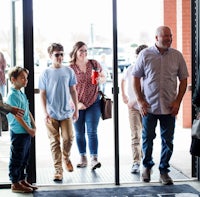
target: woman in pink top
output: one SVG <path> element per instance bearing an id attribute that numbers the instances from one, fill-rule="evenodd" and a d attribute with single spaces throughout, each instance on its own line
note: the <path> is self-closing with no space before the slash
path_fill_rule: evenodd
<path id="1" fill-rule="evenodd" d="M 102 71 L 102 68 L 99 63 L 95 60 L 87 60 L 87 45 L 83 42 L 79 41 L 74 45 L 73 49 L 70 54 L 71 61 L 70 62 L 70 66 L 74 71 L 76 75 L 78 84 L 76 86 L 78 97 L 79 118 L 74 124 L 76 135 L 76 140 L 78 148 L 81 158 L 80 163 L 77 164 L 77 167 L 82 168 L 87 166 L 86 143 L 85 131 L 86 133 L 87 131 L 89 149 L 91 158 L 91 169 L 94 170 L 101 167 L 101 164 L 98 160 L 98 139 L 97 130 L 101 114 L 100 103 L 99 87 L 99 83 L 105 83 L 105 76 Z M 92 84 L 92 73 L 94 69 L 99 73 L 96 84 Z"/>
<path id="2" fill-rule="evenodd" d="M 5 96 L 5 92 L 6 80 L 5 75 L 6 61 L 2 52 L 0 52 L 0 92 L 3 98 Z"/>

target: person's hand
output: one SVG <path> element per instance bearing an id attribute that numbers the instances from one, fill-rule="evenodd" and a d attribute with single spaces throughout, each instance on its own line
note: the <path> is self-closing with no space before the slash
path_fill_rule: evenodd
<path id="1" fill-rule="evenodd" d="M 79 102 L 78 104 L 78 108 L 79 110 L 83 110 L 87 108 L 86 107 L 83 103 Z"/>
<path id="2" fill-rule="evenodd" d="M 46 113 L 45 116 L 45 122 L 50 124 L 51 122 L 51 121 L 50 117 L 48 113 Z"/>
<path id="3" fill-rule="evenodd" d="M 172 103 L 170 107 L 171 108 L 171 112 L 172 116 L 176 116 L 178 113 L 180 107 L 180 103 L 176 101 L 172 102 Z"/>
<path id="4" fill-rule="evenodd" d="M 200 112 L 198 112 L 196 116 L 196 119 L 200 119 Z"/>
<path id="5" fill-rule="evenodd" d="M 12 114 L 18 117 L 23 117 L 24 113 L 24 110 L 17 107 L 14 107 L 13 105 L 11 112 Z"/>
<path id="6" fill-rule="evenodd" d="M 72 118 L 74 123 L 75 122 L 77 121 L 79 117 L 79 113 L 78 110 L 75 110 Z"/>
<path id="7" fill-rule="evenodd" d="M 98 77 L 97 82 L 100 84 L 102 84 L 106 82 L 106 78 L 104 73 L 102 72 L 100 72 Z"/>
<path id="8" fill-rule="evenodd" d="M 36 129 L 34 128 L 29 128 L 28 133 L 32 136 L 30 137 L 34 137 L 36 133 Z"/>
<path id="9" fill-rule="evenodd" d="M 127 104 L 129 99 L 128 98 L 126 95 L 123 95 L 122 98 L 124 103 Z"/>
<path id="10" fill-rule="evenodd" d="M 138 100 L 139 111 L 140 111 L 141 116 L 143 116 L 147 115 L 148 111 L 147 109 L 149 108 L 149 104 L 144 100 Z"/>

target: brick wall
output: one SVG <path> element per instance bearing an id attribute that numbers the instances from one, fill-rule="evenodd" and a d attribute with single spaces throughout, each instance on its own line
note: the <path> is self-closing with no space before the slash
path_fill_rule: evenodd
<path id="1" fill-rule="evenodd" d="M 188 84 L 191 84 L 192 69 L 191 64 L 191 10 L 191 5 L 190 0 L 182 0 L 182 42 L 183 49 L 182 47 L 183 54 L 185 58 L 188 68 L 189 73 Z M 192 113 L 191 95 L 192 93 L 191 91 L 187 91 L 184 97 L 183 102 L 183 127 L 187 128 L 191 127 Z"/>
<path id="2" fill-rule="evenodd" d="M 187 64 L 190 77 L 188 79 L 188 84 L 191 84 L 191 14 L 190 10 L 191 10 L 190 0 L 164 0 L 164 25 L 165 25 L 169 26 L 172 30 L 173 36 L 173 42 L 172 47 L 176 48 L 180 51 L 182 52 Z M 192 92 L 188 90 L 187 90 L 182 103 L 180 111 L 178 117 L 178 119 L 181 125 L 185 128 L 191 128 L 192 111 L 191 102 L 191 96 Z"/>
<path id="3" fill-rule="evenodd" d="M 173 37 L 172 47 L 175 48 L 177 48 L 177 24 L 176 20 L 177 22 L 176 7 L 176 0 L 163 0 L 164 2 L 164 25 L 169 26 L 171 28 Z"/>

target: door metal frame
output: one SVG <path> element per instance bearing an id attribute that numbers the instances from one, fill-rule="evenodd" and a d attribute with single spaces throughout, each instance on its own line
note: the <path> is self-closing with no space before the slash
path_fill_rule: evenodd
<path id="1" fill-rule="evenodd" d="M 33 48 L 34 50 L 33 43 L 33 0 L 23 0 L 23 30 L 24 36 L 23 34 L 24 42 L 24 67 L 28 69 L 29 71 L 29 82 L 25 90 L 25 92 L 30 102 L 30 110 L 32 113 L 34 118 L 35 116 L 34 103 L 34 62 L 33 53 L 34 55 Z M 113 60 L 113 64 L 114 62 L 113 71 L 114 75 L 113 82 L 114 107 L 114 140 L 115 168 L 115 184 L 118 185 L 120 184 L 119 171 L 119 137 L 118 114 L 118 96 L 119 92 L 118 81 L 118 77 L 117 54 L 117 0 L 112 0 L 113 6 Z M 31 154 L 31 159 L 30 164 L 28 167 L 28 179 L 31 183 L 35 183 L 36 181 L 36 163 L 35 142 L 35 138 L 32 139 Z"/>
<path id="2" fill-rule="evenodd" d="M 112 92 L 114 96 L 113 99 L 114 97 L 114 150 L 115 168 L 115 185 L 119 185 L 120 183 L 120 175 L 119 168 L 120 170 L 119 161 L 119 127 L 118 116 L 119 118 L 118 109 L 118 97 L 119 93 L 118 80 L 118 65 L 117 58 L 118 60 L 117 49 L 118 43 L 117 24 L 117 0 L 113 0 L 113 72 L 114 76 L 113 81 L 113 88 Z"/>
<path id="3" fill-rule="evenodd" d="M 195 87 L 196 89 L 198 75 L 200 74 L 200 32 L 199 27 L 200 29 L 200 2 L 197 0 L 192 0 L 191 3 L 191 17 L 192 15 L 191 23 L 192 47 L 191 46 L 192 50 L 191 52 L 192 56 L 192 92 L 193 94 Z M 197 177 L 198 180 L 200 180 L 200 158 L 198 157 L 192 156 L 192 175 L 193 177 Z M 192 106 L 192 123 L 195 118 L 196 111 L 195 110 L 194 106 Z"/>
<path id="4" fill-rule="evenodd" d="M 22 1 L 22 5 L 23 33 L 23 47 L 24 67 L 28 69 L 29 71 L 29 82 L 26 88 L 25 87 L 25 92 L 29 101 L 29 106 L 30 110 L 33 115 L 34 118 L 35 116 L 34 103 L 35 103 L 34 96 L 34 73 L 33 42 L 33 9 L 32 0 L 21 0 L 20 1 Z M 11 29 L 12 33 L 11 36 L 12 44 L 11 42 L 12 65 L 16 65 L 16 41 L 15 20 L 15 3 L 18 2 L 19 0 L 10 0 L 11 4 L 11 25 L 12 25 Z M 27 173 L 28 177 L 27 178 L 29 182 L 34 183 L 36 182 L 36 166 L 35 145 L 35 138 L 32 138 L 31 153 L 30 163 L 28 167 L 27 168 Z M 0 189 L 3 188 L 10 188 L 10 184 L 0 184 Z"/>
<path id="5" fill-rule="evenodd" d="M 27 87 L 25 88 L 25 92 L 29 101 L 29 107 L 32 114 L 35 120 L 35 110 L 34 85 L 34 47 L 33 42 L 34 44 L 33 37 L 33 4 L 32 0 L 23 0 L 23 37 L 24 57 L 24 67 L 28 69 L 29 71 L 29 81 Z M 27 168 L 28 177 L 27 178 L 29 182 L 34 183 L 36 182 L 36 161 L 35 142 L 35 138 L 32 138 L 30 160 L 29 164 Z"/>

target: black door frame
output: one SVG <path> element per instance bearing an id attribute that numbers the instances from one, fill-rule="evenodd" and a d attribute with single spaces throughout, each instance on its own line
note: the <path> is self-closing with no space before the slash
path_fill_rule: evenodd
<path id="1" fill-rule="evenodd" d="M 23 27 L 24 49 L 24 67 L 28 69 L 30 71 L 29 74 L 29 82 L 25 90 L 25 92 L 30 102 L 30 110 L 32 113 L 34 118 L 35 118 L 34 101 L 34 59 L 33 55 L 34 53 L 33 48 L 34 50 L 33 33 L 33 0 L 23 0 Z M 119 92 L 118 81 L 118 77 L 117 54 L 117 0 L 112 0 L 113 8 L 113 62 L 113 71 L 114 75 L 113 82 L 113 88 L 112 93 L 113 91 L 114 105 L 114 144 L 115 173 L 115 185 L 119 185 L 120 184 L 119 171 L 119 137 L 118 114 L 118 96 Z M 28 167 L 28 179 L 31 183 L 35 183 L 36 181 L 36 163 L 35 142 L 35 138 L 32 139 L 31 155 L 31 159 L 30 164 Z"/>
<path id="2" fill-rule="evenodd" d="M 192 0 L 191 3 L 191 17 L 192 15 L 191 24 L 191 32 L 192 38 L 191 43 L 192 41 L 192 48 L 191 46 L 192 52 L 191 50 L 192 64 L 192 94 L 193 94 L 195 87 L 196 89 L 198 75 L 200 74 L 200 28 L 200 4 L 199 0 Z M 192 176 L 198 178 L 199 181 L 200 179 L 200 158 L 192 156 Z M 192 122 L 195 118 L 195 116 L 196 112 L 194 106 L 192 106 Z"/>
<path id="3" fill-rule="evenodd" d="M 34 49 L 33 28 L 33 4 L 32 0 L 23 0 L 23 6 L 22 4 L 23 10 L 23 40 L 24 40 L 23 44 L 24 50 L 24 67 L 28 69 L 29 71 L 29 81 L 27 87 L 25 88 L 25 92 L 30 103 L 29 107 L 32 114 L 35 119 L 35 108 L 34 87 Z M 35 142 L 35 138 L 32 138 L 31 153 L 31 155 L 29 165 L 27 168 L 28 177 L 27 178 L 29 182 L 34 183 L 36 182 L 36 163 Z"/>
<path id="4" fill-rule="evenodd" d="M 34 60 L 33 56 L 34 52 L 33 41 L 33 9 L 32 0 L 20 0 L 22 4 L 22 8 L 23 30 L 23 58 L 24 67 L 28 69 L 29 71 L 29 82 L 26 88 L 25 87 L 25 92 L 29 101 L 29 104 L 30 110 L 33 115 L 34 118 L 35 116 L 35 111 L 34 102 L 35 104 L 34 95 Z M 12 42 L 11 45 L 11 49 L 12 59 L 11 61 L 13 66 L 16 65 L 16 41 L 15 20 L 15 8 L 16 10 L 15 2 L 19 3 L 19 0 L 10 0 L 11 6 L 11 21 L 12 26 L 11 29 L 12 32 L 11 37 Z M 37 181 L 36 180 L 36 165 L 35 144 L 35 138 L 32 138 L 31 153 L 30 163 L 28 167 L 27 166 L 28 181 L 32 183 Z M 0 189 L 3 188 L 10 188 L 10 184 L 0 184 Z"/>

